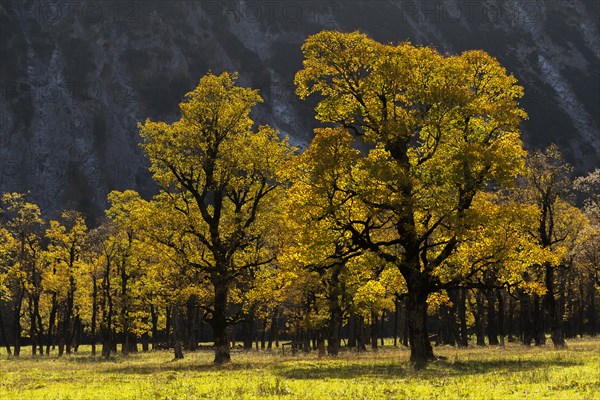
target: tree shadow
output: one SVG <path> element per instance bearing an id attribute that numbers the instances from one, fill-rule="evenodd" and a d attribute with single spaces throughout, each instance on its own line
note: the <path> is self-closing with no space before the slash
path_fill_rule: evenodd
<path id="1" fill-rule="evenodd" d="M 132 374 L 137 375 L 146 375 L 164 372 L 204 372 L 235 371 L 255 369 L 257 365 L 232 363 L 224 365 L 206 364 L 196 364 L 192 365 L 175 361 L 163 362 L 165 363 L 146 365 L 137 365 L 125 364 L 113 367 L 103 369 L 103 372 L 112 373 Z"/>
<path id="2" fill-rule="evenodd" d="M 306 380 L 337 379 L 352 379 L 360 377 L 387 379 L 408 378 L 415 377 L 424 378 L 444 376 L 448 377 L 465 375 L 482 374 L 493 372 L 501 372 L 505 373 L 527 371 L 539 368 L 553 366 L 568 367 L 582 364 L 577 362 L 562 360 L 505 360 L 491 361 L 487 360 L 459 361 L 439 361 L 428 364 L 423 370 L 416 370 L 407 362 L 379 364 L 321 364 L 299 365 L 276 372 L 281 376 L 290 379 Z"/>

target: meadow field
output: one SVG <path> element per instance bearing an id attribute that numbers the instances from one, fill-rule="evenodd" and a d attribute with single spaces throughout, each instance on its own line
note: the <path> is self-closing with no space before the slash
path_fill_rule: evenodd
<path id="1" fill-rule="evenodd" d="M 91 357 L 84 347 L 78 354 L 61 358 L 47 357 L 33 359 L 25 352 L 20 359 L 6 359 L 6 353 L 0 354 L 0 399 L 205 399 L 255 399 L 259 398 L 310 399 L 552 399 L 578 400 L 600 399 L 600 339 L 569 340 L 569 349 L 555 352 L 551 346 L 527 348 L 518 344 L 508 343 L 506 348 L 493 347 L 460 349 L 449 347 L 435 347 L 435 353 L 448 358 L 430 364 L 423 370 L 415 371 L 408 362 L 409 351 L 404 348 L 384 347 L 375 352 L 358 353 L 345 351 L 337 359 L 318 358 L 316 354 L 283 355 L 276 352 L 250 351 L 233 351 L 231 364 L 218 368 L 211 365 L 213 354 L 209 351 L 187 353 L 182 361 L 173 361 L 172 352 L 161 351 L 114 357 L 108 360 Z"/>

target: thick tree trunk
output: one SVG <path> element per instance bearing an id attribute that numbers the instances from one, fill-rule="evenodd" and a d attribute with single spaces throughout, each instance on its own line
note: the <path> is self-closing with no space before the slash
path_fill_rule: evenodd
<path id="1" fill-rule="evenodd" d="M 219 365 L 231 362 L 230 349 L 227 334 L 227 322 L 226 318 L 227 304 L 228 290 L 226 283 L 218 282 L 214 282 L 214 313 L 210 321 L 213 331 L 215 350 L 214 364 Z"/>
<path id="2" fill-rule="evenodd" d="M 559 314 L 559 311 L 555 297 L 554 272 L 554 268 L 548 263 L 545 264 L 545 282 L 547 291 L 543 299 L 543 306 L 549 318 L 551 337 L 555 349 L 563 349 L 567 347 L 566 343 L 563 336 L 562 327 L 562 315 Z"/>
<path id="3" fill-rule="evenodd" d="M 328 323 L 328 335 L 327 342 L 328 340 L 327 351 L 328 355 L 335 357 L 339 354 L 340 344 L 340 332 L 342 324 L 342 312 L 337 300 L 337 295 L 335 300 L 330 297 L 330 317 Z"/>
<path id="4" fill-rule="evenodd" d="M 423 367 L 427 361 L 434 360 L 435 358 L 431 344 L 428 336 L 427 325 L 427 302 L 428 292 L 418 276 L 408 280 L 407 312 L 411 352 L 410 361 L 418 368 Z"/>

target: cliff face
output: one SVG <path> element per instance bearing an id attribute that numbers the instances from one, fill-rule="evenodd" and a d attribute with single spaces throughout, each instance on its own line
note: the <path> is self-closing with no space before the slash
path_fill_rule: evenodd
<path id="1" fill-rule="evenodd" d="M 256 122 L 269 123 L 291 137 L 294 144 L 306 144 L 316 123 L 311 110 L 315 103 L 298 101 L 293 92 L 293 75 L 301 66 L 301 45 L 307 36 L 323 29 L 362 30 L 378 41 L 403 41 L 432 45 L 445 52 L 454 53 L 469 49 L 485 49 L 517 77 L 527 93 L 522 103 L 531 118 L 523 124 L 524 139 L 530 149 L 556 141 L 580 173 L 594 168 L 600 160 L 600 2 L 593 0 L 477 0 L 466 2 L 456 0 L 336 1 L 139 1 L 123 2 L 101 1 L 14 1 L 0 2 L 0 191 L 31 191 L 33 199 L 48 211 L 69 206 L 97 216 L 106 205 L 106 194 L 113 189 L 135 188 L 146 194 L 153 190 L 145 159 L 138 146 L 136 123 L 147 118 L 169 120 L 177 118 L 177 105 L 207 71 L 239 71 L 241 84 L 260 88 L 265 102 L 255 113 Z"/>

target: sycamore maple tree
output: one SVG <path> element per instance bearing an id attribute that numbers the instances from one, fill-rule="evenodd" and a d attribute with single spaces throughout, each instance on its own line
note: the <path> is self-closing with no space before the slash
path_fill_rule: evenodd
<path id="1" fill-rule="evenodd" d="M 231 291 L 239 280 L 249 275 L 251 270 L 270 263 L 273 257 L 264 238 L 270 227 L 269 216 L 276 208 L 278 193 L 281 187 L 278 171 L 284 162 L 291 157 L 292 150 L 285 140 L 280 140 L 276 131 L 266 125 L 256 129 L 249 115 L 253 107 L 262 100 L 257 90 L 235 86 L 236 76 L 225 72 L 218 76 L 209 74 L 202 78 L 196 89 L 186 95 L 186 100 L 180 104 L 181 119 L 172 123 L 146 121 L 140 128 L 144 149 L 152 164 L 151 171 L 162 192 L 161 199 L 171 212 L 179 215 L 182 220 L 180 228 L 198 244 L 189 260 L 192 266 L 204 272 L 212 288 L 212 300 L 205 317 L 213 329 L 215 341 L 215 363 L 220 364 L 231 360 L 226 331 L 228 325 L 236 322 L 234 316 L 228 315 Z"/>
<path id="2" fill-rule="evenodd" d="M 465 216 L 477 194 L 490 186 L 510 183 L 522 168 L 524 155 L 518 125 L 526 115 L 517 102 L 524 92 L 514 78 L 493 58 L 482 51 L 469 51 L 453 56 L 440 55 L 435 49 L 403 43 L 396 45 L 379 43 L 362 34 L 325 31 L 309 37 L 303 45 L 304 67 L 296 76 L 297 94 L 303 99 L 316 92 L 322 96 L 315 110 L 317 120 L 338 124 L 364 140 L 370 147 L 369 153 L 356 164 L 353 181 L 347 186 L 333 189 L 344 193 L 348 199 L 358 199 L 369 211 L 360 219 L 347 218 L 338 220 L 356 246 L 376 253 L 380 258 L 397 266 L 407 283 L 411 352 L 411 360 L 419 365 L 434 357 L 426 326 L 428 294 L 439 289 L 440 284 L 435 271 L 443 266 L 461 241 L 461 232 L 468 221 Z"/>

